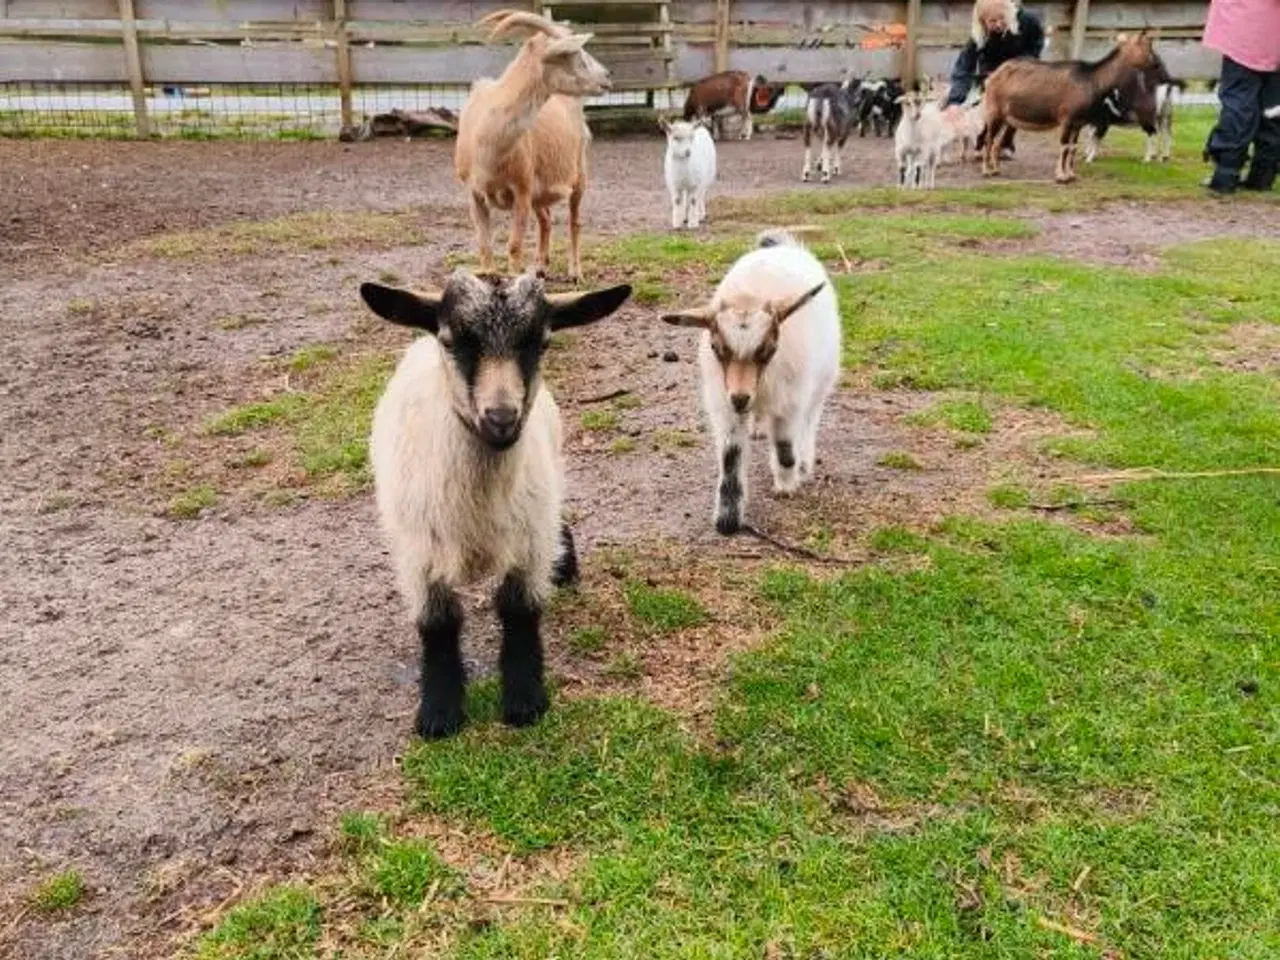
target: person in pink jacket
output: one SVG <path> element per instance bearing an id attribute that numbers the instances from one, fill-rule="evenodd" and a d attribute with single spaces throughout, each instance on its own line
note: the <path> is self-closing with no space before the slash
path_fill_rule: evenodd
<path id="1" fill-rule="evenodd" d="M 1271 190 L 1280 164 L 1280 0 L 1211 0 L 1203 41 L 1206 46 L 1224 55 L 1217 92 L 1221 106 L 1219 117 L 1206 146 L 1205 155 L 1216 164 L 1208 185 L 1210 190 L 1220 195 L 1234 192 L 1240 185 L 1248 189 Z M 1253 149 L 1247 177 L 1240 178 L 1251 144 Z"/>

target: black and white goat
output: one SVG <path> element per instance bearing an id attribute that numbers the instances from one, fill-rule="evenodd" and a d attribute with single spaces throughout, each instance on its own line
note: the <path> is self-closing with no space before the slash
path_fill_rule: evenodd
<path id="1" fill-rule="evenodd" d="M 1090 112 L 1086 129 L 1085 162 L 1092 163 L 1096 157 L 1101 141 L 1111 126 L 1138 125 L 1146 135 L 1144 162 L 1151 162 L 1158 156 L 1162 162 L 1170 160 L 1173 140 L 1172 129 L 1174 105 L 1174 91 L 1184 89 L 1183 82 L 1172 77 L 1158 55 L 1154 55 L 1152 65 L 1133 76 L 1123 85 L 1112 89 Z"/>
<path id="2" fill-rule="evenodd" d="M 801 180 L 808 183 L 813 173 L 811 151 L 811 141 L 814 135 L 821 135 L 821 146 L 818 164 L 818 172 L 822 182 L 829 182 L 832 176 L 841 173 L 841 151 L 857 119 L 860 81 L 849 75 L 843 82 L 819 84 L 808 91 L 803 132 L 805 150 Z"/>
<path id="3" fill-rule="evenodd" d="M 860 84 L 857 96 L 857 124 L 860 138 L 865 136 L 869 127 L 877 137 L 892 135 L 901 116 L 901 107 L 898 100 L 906 91 L 902 84 L 897 78 L 865 80 Z"/>
<path id="4" fill-rule="evenodd" d="M 361 297 L 374 312 L 393 323 L 427 332 L 408 348 L 379 401 L 374 414 L 370 446 L 378 510 L 401 593 L 415 622 L 421 643 L 422 670 L 416 730 L 424 738 L 449 735 L 462 726 L 465 680 L 459 646 L 463 615 L 456 589 L 493 575 L 502 578 L 494 599 L 501 626 L 502 716 L 509 725 L 533 724 L 548 708 L 540 633 L 541 610 L 553 584 L 572 582 L 578 571 L 573 539 L 562 517 L 564 478 L 559 411 L 538 370 L 552 331 L 592 323 L 613 313 L 631 293 L 628 285 L 588 293 L 548 296 L 536 276 L 479 277 L 458 270 L 441 292 L 421 294 L 366 282 Z"/>

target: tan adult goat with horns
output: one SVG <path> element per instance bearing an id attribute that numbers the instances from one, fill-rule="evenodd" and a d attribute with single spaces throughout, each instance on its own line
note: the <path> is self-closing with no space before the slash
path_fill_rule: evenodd
<path id="1" fill-rule="evenodd" d="M 512 227 L 508 247 L 510 271 L 517 273 L 524 271 L 524 240 L 531 212 L 538 220 L 537 268 L 545 276 L 549 263 L 552 206 L 568 200 L 570 237 L 569 274 L 574 281 L 581 280 L 580 243 L 580 207 L 587 184 L 587 150 L 590 140 L 580 97 L 597 95 L 611 89 L 608 70 L 583 49 L 592 34 L 578 34 L 539 15 L 523 11 L 498 10 L 480 19 L 479 24 L 492 27 L 490 40 L 523 27 L 534 32 L 499 79 L 477 79 L 459 116 L 455 160 L 455 174 L 468 190 L 482 272 L 494 272 L 490 216 L 491 208 L 512 211 Z"/>

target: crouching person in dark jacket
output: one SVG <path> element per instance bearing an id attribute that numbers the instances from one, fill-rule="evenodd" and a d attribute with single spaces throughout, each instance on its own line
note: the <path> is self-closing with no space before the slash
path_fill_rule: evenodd
<path id="1" fill-rule="evenodd" d="M 1019 8 L 1014 0 L 976 0 L 973 11 L 971 37 L 959 55 L 953 68 L 947 105 L 963 104 L 975 84 L 982 84 L 995 69 L 1008 60 L 1020 57 L 1040 58 L 1045 42 L 1043 26 L 1037 17 Z M 1012 156 L 1014 129 L 1009 126 L 1002 137 L 1001 152 Z M 977 153 L 980 157 L 986 134 L 979 137 L 976 146 Z"/>

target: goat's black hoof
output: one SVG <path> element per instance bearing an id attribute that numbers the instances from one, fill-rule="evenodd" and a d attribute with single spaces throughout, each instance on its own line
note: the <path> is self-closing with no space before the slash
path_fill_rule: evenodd
<path id="1" fill-rule="evenodd" d="M 537 722 L 549 709 L 550 703 L 545 687 L 540 684 L 524 689 L 504 692 L 502 708 L 503 723 L 513 727 L 527 727 Z"/>
<path id="2" fill-rule="evenodd" d="M 722 512 L 717 517 L 715 525 L 718 533 L 724 536 L 732 536 L 739 532 L 741 525 L 741 520 L 739 516 L 736 512 Z"/>
<path id="3" fill-rule="evenodd" d="M 415 729 L 419 736 L 426 740 L 439 739 L 454 735 L 465 725 L 465 715 L 460 705 L 441 706 L 423 703 L 420 707 L 415 722 Z"/>

